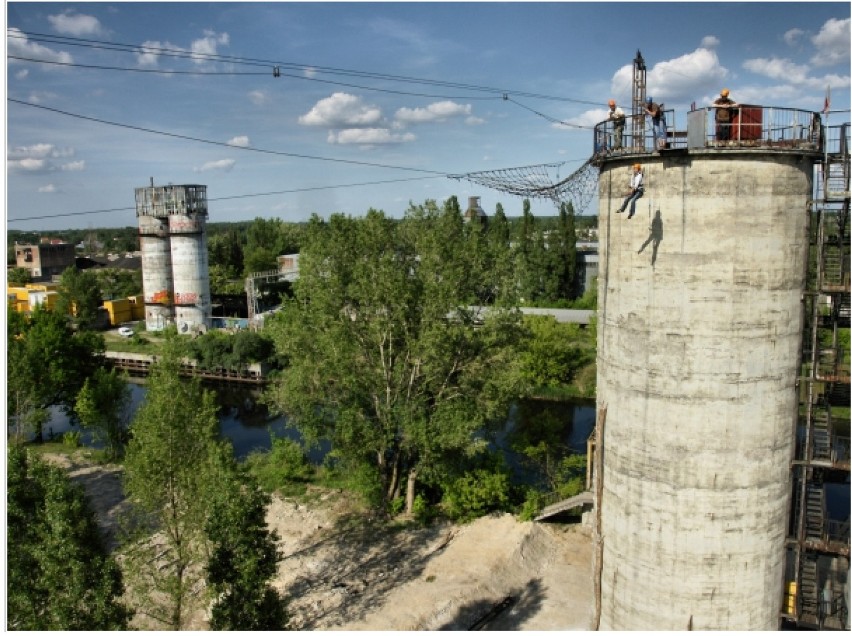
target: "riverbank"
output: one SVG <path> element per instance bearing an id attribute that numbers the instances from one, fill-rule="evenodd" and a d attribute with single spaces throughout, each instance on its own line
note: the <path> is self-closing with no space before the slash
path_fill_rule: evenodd
<path id="1" fill-rule="evenodd" d="M 313 489 L 307 503 L 275 496 L 267 511 L 267 523 L 279 535 L 279 546 L 283 556 L 274 585 L 290 597 L 291 629 L 364 631 L 371 630 L 466 630 L 503 600 L 510 599 L 505 609 L 483 628 L 491 630 L 590 630 L 594 604 L 591 576 L 592 541 L 588 529 L 581 526 L 519 522 L 508 513 L 486 517 L 465 525 L 438 523 L 425 527 L 388 528 L 367 522 L 355 522 L 360 514 L 342 492 Z M 129 506 L 121 490 L 120 468 L 96 465 L 79 452 L 72 455 L 50 455 L 46 457 L 64 468 L 73 480 L 83 485 L 111 548 L 115 548 L 115 532 L 121 513 Z M 158 629 L 137 616 L 132 627 L 145 630 Z M 190 628 L 200 630 L 208 629 L 205 617 L 197 616 Z"/>

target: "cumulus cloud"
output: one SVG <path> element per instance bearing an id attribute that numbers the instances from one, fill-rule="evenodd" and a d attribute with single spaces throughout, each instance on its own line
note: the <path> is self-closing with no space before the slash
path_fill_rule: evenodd
<path id="1" fill-rule="evenodd" d="M 102 26 L 96 17 L 82 14 L 74 13 L 71 9 L 60 14 L 48 16 L 48 20 L 57 32 L 66 35 L 78 36 L 97 35 L 103 32 Z"/>
<path id="2" fill-rule="evenodd" d="M 691 100 L 694 95 L 704 90 L 707 85 L 719 85 L 728 77 L 729 72 L 720 62 L 714 50 L 700 46 L 694 51 L 673 59 L 656 63 L 647 73 L 647 94 L 659 103 L 675 100 Z M 611 94 L 621 101 L 628 102 L 632 92 L 633 70 L 632 65 L 627 65 L 618 70 L 611 81 Z"/>
<path id="3" fill-rule="evenodd" d="M 465 123 L 472 126 L 475 125 L 480 125 L 485 123 L 484 119 L 474 116 L 470 116 L 465 119 Z"/>
<path id="4" fill-rule="evenodd" d="M 411 133 L 394 133 L 390 130 L 385 128 L 355 128 L 336 131 L 330 131 L 328 137 L 328 142 L 334 144 L 346 145 L 353 144 L 365 145 L 396 144 L 414 141 L 417 138 Z"/>
<path id="5" fill-rule="evenodd" d="M 214 161 L 207 162 L 201 166 L 193 169 L 196 172 L 202 172 L 215 171 L 230 172 L 235 165 L 236 161 L 232 159 L 223 159 Z"/>
<path id="6" fill-rule="evenodd" d="M 793 83 L 802 83 L 807 79 L 808 73 L 808 67 L 804 65 L 800 65 L 793 63 L 790 59 L 772 58 L 755 58 L 744 61 L 743 66 L 748 71 L 774 79 L 784 79 Z"/>
<path id="7" fill-rule="evenodd" d="M 56 187 L 52 184 L 49 184 L 42 186 L 37 189 L 38 193 L 52 193 L 56 192 Z"/>
<path id="8" fill-rule="evenodd" d="M 7 157 L 10 159 L 22 159 L 26 158 L 41 159 L 51 156 L 55 151 L 54 144 L 40 143 L 28 146 L 18 146 L 7 150 Z"/>
<path id="9" fill-rule="evenodd" d="M 790 46 L 795 46 L 801 39 L 805 32 L 801 29 L 797 28 L 792 29 L 784 33 L 783 38 L 785 43 Z"/>
<path id="10" fill-rule="evenodd" d="M 243 147 L 247 147 L 251 144 L 248 136 L 243 135 L 234 137 L 227 142 L 228 145 Z"/>
<path id="11" fill-rule="evenodd" d="M 23 69 L 15 73 L 16 80 L 17 79 L 22 80 L 26 78 L 29 74 L 29 70 L 27 69 Z"/>
<path id="12" fill-rule="evenodd" d="M 400 108 L 395 115 L 395 120 L 408 124 L 422 123 L 438 121 L 445 121 L 450 118 L 470 115 L 472 111 L 471 104 L 459 104 L 448 100 L 433 103 L 424 108 Z"/>
<path id="13" fill-rule="evenodd" d="M 299 118 L 299 123 L 308 126 L 318 126 L 339 129 L 358 127 L 370 127 L 380 122 L 382 118 L 381 110 L 377 107 L 364 104 L 360 97 L 345 93 L 339 92 L 317 102 L 309 112 Z"/>
<path id="14" fill-rule="evenodd" d="M 31 172 L 46 172 L 56 170 L 56 164 L 54 160 L 71 157 L 75 154 L 74 150 L 69 148 L 58 148 L 52 144 L 46 143 L 39 143 L 34 145 L 12 147 L 7 149 L 7 164 L 10 169 Z M 84 170 L 85 162 L 81 160 L 75 162 L 71 162 L 58 166 L 63 170 Z"/>
<path id="15" fill-rule="evenodd" d="M 44 159 L 34 158 L 23 158 L 25 159 L 13 160 L 9 160 L 7 163 L 8 168 L 15 170 L 20 170 L 30 172 L 36 172 L 46 170 L 47 163 Z"/>
<path id="16" fill-rule="evenodd" d="M 174 51 L 181 51 L 181 48 L 167 42 L 148 40 L 143 42 L 136 54 L 137 62 L 138 66 L 145 68 L 155 68 L 159 65 L 159 60 L 162 50 L 166 49 Z"/>
<path id="17" fill-rule="evenodd" d="M 191 45 L 191 51 L 193 55 L 193 60 L 198 64 L 206 62 L 210 56 L 217 56 L 218 46 L 225 46 L 229 44 L 229 35 L 226 33 L 217 33 L 211 30 L 204 30 L 204 37 L 193 41 Z"/>
<path id="18" fill-rule="evenodd" d="M 818 51 L 810 60 L 815 66 L 824 66 L 849 62 L 850 56 L 850 17 L 842 20 L 830 19 L 823 25 L 819 33 L 810 40 Z"/>
<path id="19" fill-rule="evenodd" d="M 61 51 L 57 51 L 33 42 L 29 42 L 27 35 L 15 27 L 7 28 L 7 55 L 14 56 L 24 57 L 52 62 L 56 62 L 68 64 L 73 62 L 73 58 L 69 53 Z M 10 59 L 9 62 L 12 63 L 18 61 Z"/>
<path id="20" fill-rule="evenodd" d="M 254 104 L 259 106 L 267 102 L 267 96 L 265 92 L 260 90 L 254 90 L 256 91 L 251 91 L 248 95 L 249 100 Z"/>
<path id="21" fill-rule="evenodd" d="M 708 35 L 703 38 L 701 42 L 701 48 L 712 49 L 716 48 L 720 42 L 716 36 Z"/>

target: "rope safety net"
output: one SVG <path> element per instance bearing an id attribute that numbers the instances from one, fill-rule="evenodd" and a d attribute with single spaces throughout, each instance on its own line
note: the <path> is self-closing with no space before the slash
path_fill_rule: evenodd
<path id="1" fill-rule="evenodd" d="M 468 173 L 459 175 L 448 175 L 457 180 L 466 180 L 476 184 L 510 194 L 527 198 L 551 199 L 558 208 L 564 202 L 571 202 L 576 213 L 580 214 L 592 198 L 597 188 L 599 169 L 591 157 L 582 166 L 569 176 L 560 180 L 551 176 L 549 171 L 557 170 L 565 163 L 540 164 L 529 166 Z"/>

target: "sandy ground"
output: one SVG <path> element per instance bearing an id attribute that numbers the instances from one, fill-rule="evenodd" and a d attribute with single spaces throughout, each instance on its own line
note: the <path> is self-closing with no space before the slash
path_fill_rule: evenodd
<path id="1" fill-rule="evenodd" d="M 494 515 L 463 525 L 436 523 L 426 527 L 408 526 L 386 530 L 374 524 L 355 521 L 342 493 L 315 491 L 309 505 L 275 497 L 267 512 L 268 525 L 279 535 L 282 558 L 274 585 L 290 598 L 291 630 L 399 631 L 450 630 L 589 630 L 593 616 L 592 545 L 589 530 L 583 526 L 519 522 L 509 514 Z M 111 547 L 115 547 L 114 527 L 127 504 L 121 489 L 120 469 L 95 465 L 77 456 L 50 458 L 63 466 L 73 479 L 84 486 Z M 483 624 L 481 619 L 502 602 L 504 609 Z M 207 629 L 202 616 L 191 627 Z"/>

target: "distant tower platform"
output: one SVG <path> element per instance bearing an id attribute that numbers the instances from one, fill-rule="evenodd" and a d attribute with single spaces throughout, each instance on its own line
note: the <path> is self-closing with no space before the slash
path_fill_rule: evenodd
<path id="1" fill-rule="evenodd" d="M 158 331 L 173 323 L 181 333 L 203 332 L 211 326 L 212 319 L 206 227 L 208 215 L 206 185 L 179 185 L 149 186 L 135 189 L 136 207 L 142 256 L 143 289 L 145 304 L 146 328 L 151 331 Z"/>

